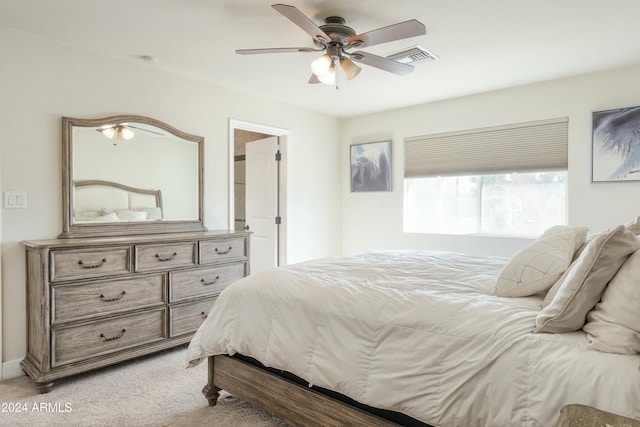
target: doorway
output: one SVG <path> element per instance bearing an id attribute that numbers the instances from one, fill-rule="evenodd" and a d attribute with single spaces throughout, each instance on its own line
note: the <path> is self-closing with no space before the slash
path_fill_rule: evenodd
<path id="1" fill-rule="evenodd" d="M 250 239 L 250 264 L 249 269 L 251 274 L 286 264 L 286 231 L 288 219 L 286 197 L 287 192 L 286 167 L 286 148 L 288 131 L 267 126 L 234 120 L 230 120 L 230 222 L 235 230 L 247 230 L 253 233 Z"/>

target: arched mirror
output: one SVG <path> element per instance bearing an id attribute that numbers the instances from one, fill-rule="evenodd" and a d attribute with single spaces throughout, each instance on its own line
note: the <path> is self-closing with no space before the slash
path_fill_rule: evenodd
<path id="1" fill-rule="evenodd" d="M 88 119 L 62 118 L 63 144 L 63 231 L 60 237 L 99 236 L 204 230 L 203 221 L 203 137 L 188 134 L 158 120 L 141 116 L 114 116 L 100 119 Z"/>

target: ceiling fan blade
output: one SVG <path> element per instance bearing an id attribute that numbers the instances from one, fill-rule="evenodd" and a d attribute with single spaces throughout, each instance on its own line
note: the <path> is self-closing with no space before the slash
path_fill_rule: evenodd
<path id="1" fill-rule="evenodd" d="M 410 73 L 413 71 L 414 67 L 410 65 L 401 63 L 390 59 L 369 53 L 360 51 L 356 51 L 349 55 L 350 59 L 385 71 L 400 75 L 405 75 Z"/>
<path id="2" fill-rule="evenodd" d="M 281 53 L 298 52 L 313 52 L 322 51 L 322 49 L 316 49 L 304 47 L 292 47 L 290 48 L 270 48 L 248 49 L 240 49 L 236 50 L 236 53 L 241 55 L 256 54 Z"/>
<path id="3" fill-rule="evenodd" d="M 271 6 L 306 32 L 315 40 L 320 40 L 326 43 L 330 42 L 331 38 L 310 19 L 296 8 L 293 6 L 281 4 L 275 4 Z"/>
<path id="4" fill-rule="evenodd" d="M 360 48 L 376 45 L 402 39 L 426 34 L 426 27 L 420 22 L 414 19 L 374 30 L 348 38 L 348 44 Z"/>
<path id="5" fill-rule="evenodd" d="M 317 84 L 321 83 L 321 82 L 316 75 L 317 74 L 312 73 L 312 74 L 308 82 L 310 84 Z"/>
<path id="6" fill-rule="evenodd" d="M 127 128 L 139 130 L 146 132 L 151 133 L 162 136 L 166 136 L 166 134 L 148 129 L 130 125 L 128 124 L 123 124 L 122 126 Z"/>

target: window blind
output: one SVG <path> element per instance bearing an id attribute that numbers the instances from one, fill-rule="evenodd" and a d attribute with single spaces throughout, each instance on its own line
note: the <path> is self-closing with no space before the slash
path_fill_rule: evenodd
<path id="1" fill-rule="evenodd" d="M 405 138 L 404 142 L 405 160 L 405 177 L 449 176 L 454 175 L 484 175 L 523 171 L 545 171 L 566 169 L 568 164 L 568 117 L 484 128 Z"/>

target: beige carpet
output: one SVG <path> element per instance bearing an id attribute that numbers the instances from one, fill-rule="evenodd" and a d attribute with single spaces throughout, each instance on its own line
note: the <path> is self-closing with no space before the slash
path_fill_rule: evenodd
<path id="1" fill-rule="evenodd" d="M 33 382 L 24 376 L 0 383 L 0 426 L 83 426 L 205 426 L 227 427 L 241 426 L 248 427 L 283 427 L 287 424 L 223 392 L 216 407 L 210 407 L 200 391 L 207 381 L 206 361 L 194 368 L 185 369 L 186 348 L 182 347 L 69 379 L 58 381 L 49 394 L 39 394 Z"/>

